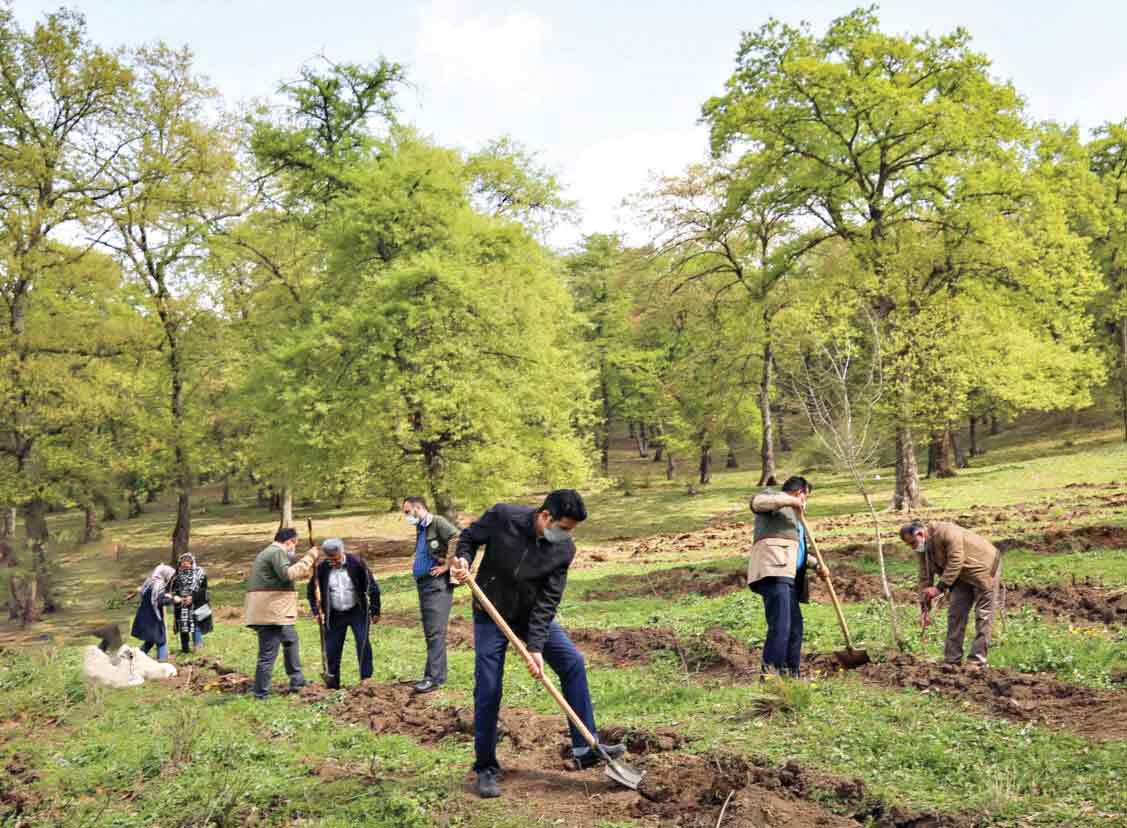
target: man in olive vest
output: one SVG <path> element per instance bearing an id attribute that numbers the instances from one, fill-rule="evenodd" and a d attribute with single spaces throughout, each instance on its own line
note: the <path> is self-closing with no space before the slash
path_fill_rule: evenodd
<path id="1" fill-rule="evenodd" d="M 976 672 L 986 666 L 997 590 L 1001 575 L 1001 555 L 995 546 L 980 536 L 952 522 L 937 522 L 924 524 L 917 520 L 900 527 L 901 540 L 917 552 L 922 623 L 925 628 L 930 624 L 930 611 L 936 600 L 945 592 L 949 593 L 948 625 L 944 656 L 945 663 L 962 664 L 967 622 L 972 605 L 975 610 L 975 636 L 966 665 L 967 671 Z"/>
<path id="2" fill-rule="evenodd" d="M 443 516 L 429 513 L 424 497 L 412 496 L 404 499 L 402 504 L 405 520 L 416 528 L 415 556 L 413 561 L 412 574 L 416 583 L 427 653 L 423 678 L 413 686 L 417 693 L 429 693 L 441 687 L 447 681 L 447 652 L 446 637 L 453 596 L 454 585 L 449 575 L 453 554 L 449 547 L 450 542 L 460 531 Z"/>
<path id="3" fill-rule="evenodd" d="M 806 576 L 808 560 L 822 578 L 829 578 L 828 570 L 818 568 L 817 562 L 807 556 L 805 534 L 796 514 L 804 509 L 813 486 L 803 477 L 793 475 L 783 483 L 782 494 L 768 489 L 752 497 L 750 508 L 755 515 L 754 544 L 750 554 L 747 579 L 749 588 L 763 598 L 768 630 L 762 656 L 762 672 L 798 677 L 800 673 L 803 620 L 800 604 L 809 602 L 809 589 Z"/>
<path id="4" fill-rule="evenodd" d="M 295 581 L 309 579 L 320 552 L 315 545 L 300 559 L 296 559 L 297 533 L 292 527 L 277 530 L 274 542 L 259 553 L 253 562 L 245 596 L 244 624 L 256 630 L 258 637 L 258 655 L 253 693 L 256 698 L 266 698 L 270 691 L 270 683 L 279 647 L 283 650 L 284 666 L 293 690 L 307 685 L 301 667 L 298 638 L 294 626 L 297 615 L 297 597 L 294 587 Z"/>

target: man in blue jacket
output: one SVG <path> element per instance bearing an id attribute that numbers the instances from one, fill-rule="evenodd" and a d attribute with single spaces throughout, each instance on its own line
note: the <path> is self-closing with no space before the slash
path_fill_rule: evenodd
<path id="1" fill-rule="evenodd" d="M 516 634 L 526 643 L 530 656 L 527 666 L 534 677 L 541 677 L 545 661 L 558 675 L 564 697 L 589 729 L 597 737 L 584 659 L 554 618 L 565 587 L 568 569 L 577 551 L 570 532 L 588 516 L 579 492 L 566 489 L 551 492 L 539 508 L 507 504 L 496 504 L 460 534 L 450 574 L 460 583 L 465 583 L 478 548 L 486 547 L 476 578 L 479 587 Z M 474 613 L 475 679 L 474 704 L 476 793 L 483 798 L 501 795 L 497 779 L 501 771 L 496 755 L 497 730 L 507 638 L 475 600 Z M 571 723 L 572 752 L 579 768 L 589 768 L 602 761 Z M 625 753 L 624 745 L 609 745 L 604 748 L 613 759 Z"/>
<path id="2" fill-rule="evenodd" d="M 344 550 L 343 542 L 337 538 L 329 538 L 320 547 L 326 558 L 318 564 L 308 584 L 307 596 L 313 616 L 325 626 L 325 640 L 330 689 L 340 688 L 340 667 L 347 630 L 352 630 L 357 652 L 361 681 L 373 675 L 372 651 L 369 637 L 370 625 L 379 623 L 381 607 L 379 587 L 363 559 Z M 322 605 L 318 605 L 314 579 L 319 582 Z"/>

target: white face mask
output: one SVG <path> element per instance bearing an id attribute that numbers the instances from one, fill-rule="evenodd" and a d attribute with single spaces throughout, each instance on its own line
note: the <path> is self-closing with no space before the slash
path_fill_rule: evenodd
<path id="1" fill-rule="evenodd" d="M 413 514 L 409 514 L 405 516 L 405 520 L 409 525 L 415 526 L 421 523 L 421 520 Z"/>
<path id="2" fill-rule="evenodd" d="M 544 530 L 544 539 L 551 543 L 561 543 L 567 540 L 570 536 L 569 532 L 559 527 L 547 526 Z"/>

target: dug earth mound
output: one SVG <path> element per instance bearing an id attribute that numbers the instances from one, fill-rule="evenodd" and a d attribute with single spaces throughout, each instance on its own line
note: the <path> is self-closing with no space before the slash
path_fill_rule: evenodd
<path id="1" fill-rule="evenodd" d="M 909 655 L 899 655 L 886 662 L 873 662 L 853 672 L 865 683 L 891 688 L 904 688 L 973 703 L 1000 717 L 1014 722 L 1029 723 L 1065 730 L 1097 741 L 1118 741 L 1127 739 L 1127 692 L 1120 690 L 1099 690 L 1064 682 L 1050 675 L 1020 673 L 1009 669 L 992 667 L 980 673 L 968 674 L 957 666 L 922 662 Z M 833 672 L 837 664 L 825 655 L 812 659 L 814 667 Z"/>

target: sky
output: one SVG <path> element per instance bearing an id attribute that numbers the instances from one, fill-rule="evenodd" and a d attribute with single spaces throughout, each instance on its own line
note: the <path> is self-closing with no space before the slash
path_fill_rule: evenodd
<path id="1" fill-rule="evenodd" d="M 549 241 L 558 248 L 575 244 L 584 233 L 621 231 L 638 234 L 622 199 L 644 188 L 653 174 L 675 174 L 707 153 L 706 132 L 698 123 L 702 102 L 721 91 L 732 70 L 741 32 L 756 29 L 772 16 L 793 23 L 808 20 L 817 31 L 861 2 L 818 0 L 700 0 L 696 2 L 585 0 L 523 3 L 379 0 L 53 0 L 11 0 L 19 21 L 27 26 L 61 4 L 84 13 L 92 39 L 103 45 L 133 45 L 160 40 L 193 48 L 197 65 L 232 105 L 273 96 L 280 81 L 293 78 L 302 64 L 322 54 L 335 61 L 367 62 L 381 55 L 406 66 L 410 87 L 400 95 L 401 115 L 443 144 L 472 150 L 495 136 L 510 135 L 556 172 L 579 208 L 578 223 L 555 230 Z M 1034 118 L 1076 123 L 1086 129 L 1127 117 L 1127 51 L 1121 44 L 1127 28 L 1127 2 L 1117 0 L 956 0 L 880 3 L 882 28 L 893 33 L 945 33 L 960 25 L 971 32 L 975 48 L 991 57 L 995 76 L 1014 82 Z"/>

